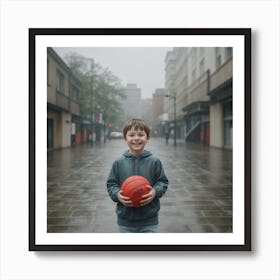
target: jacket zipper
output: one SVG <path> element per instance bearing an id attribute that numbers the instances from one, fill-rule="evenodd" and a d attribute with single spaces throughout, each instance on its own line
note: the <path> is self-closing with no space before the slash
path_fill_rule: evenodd
<path id="1" fill-rule="evenodd" d="M 137 175 L 138 174 L 137 170 L 138 172 L 138 167 L 137 169 L 138 165 L 137 162 L 137 158 L 135 158 L 134 163 L 134 174 Z"/>

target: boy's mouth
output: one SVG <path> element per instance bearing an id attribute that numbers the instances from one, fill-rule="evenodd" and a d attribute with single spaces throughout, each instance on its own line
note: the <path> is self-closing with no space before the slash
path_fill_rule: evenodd
<path id="1" fill-rule="evenodd" d="M 132 143 L 132 145 L 138 147 L 136 146 L 141 146 L 143 144 L 141 143 Z"/>

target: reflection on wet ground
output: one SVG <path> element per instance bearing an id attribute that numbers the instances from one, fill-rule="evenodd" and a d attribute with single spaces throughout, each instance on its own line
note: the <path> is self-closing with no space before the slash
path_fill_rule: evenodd
<path id="1" fill-rule="evenodd" d="M 160 231 L 166 233 L 184 233 L 193 232 L 197 233 L 214 232 L 232 232 L 232 151 L 193 144 L 177 143 L 176 149 L 172 144 L 166 145 L 163 139 L 153 139 L 145 148 L 161 159 L 170 183 L 167 193 L 161 200 L 160 221 Z M 115 206 L 107 194 L 106 187 L 106 179 L 112 163 L 127 147 L 122 140 L 112 140 L 100 145 L 84 145 L 52 151 L 48 152 L 48 169 L 47 184 L 48 232 L 98 232 L 109 233 L 118 231 L 116 223 Z"/>

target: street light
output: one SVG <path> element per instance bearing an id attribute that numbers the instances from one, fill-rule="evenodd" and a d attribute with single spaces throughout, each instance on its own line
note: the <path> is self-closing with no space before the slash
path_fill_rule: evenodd
<path id="1" fill-rule="evenodd" d="M 91 75 L 90 80 L 90 131 L 91 147 L 93 144 L 93 103 L 93 78 L 94 62 L 93 58 L 88 58 L 87 60 L 90 64 L 90 71 Z"/>
<path id="2" fill-rule="evenodd" d="M 92 103 L 93 101 L 93 73 L 94 63 L 93 59 L 89 60 L 91 61 L 91 80 L 90 78 L 91 85 L 90 98 L 91 96 L 90 105 L 90 112 L 91 110 L 90 114 L 91 118 L 90 117 L 90 122 L 91 130 L 90 128 L 91 136 L 91 147 L 93 144 L 93 107 L 92 109 L 93 105 Z"/>
<path id="3" fill-rule="evenodd" d="M 177 129 L 176 116 L 176 94 L 175 91 L 173 95 L 165 95 L 165 97 L 168 97 L 173 98 L 174 112 L 174 146 L 176 146 L 176 133 Z"/>

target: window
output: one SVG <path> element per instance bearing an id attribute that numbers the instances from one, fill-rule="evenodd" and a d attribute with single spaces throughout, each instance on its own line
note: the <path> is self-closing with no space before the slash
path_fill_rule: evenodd
<path id="1" fill-rule="evenodd" d="M 79 101 L 79 91 L 77 87 L 73 85 L 72 84 L 71 93 L 71 98 L 76 101 Z"/>
<path id="2" fill-rule="evenodd" d="M 221 59 L 221 48 L 217 47 L 216 50 L 216 69 L 220 67 L 222 62 Z"/>
<path id="3" fill-rule="evenodd" d="M 232 116 L 232 101 L 230 102 L 228 102 L 223 105 L 223 115 L 225 119 L 228 118 L 230 118 L 231 120 Z"/>
<path id="4" fill-rule="evenodd" d="M 232 111 L 232 101 L 223 104 L 223 108 L 224 126 L 224 146 L 227 147 L 232 147 L 232 142 L 233 144 L 232 138 L 233 134 L 233 130 Z"/>
<path id="5" fill-rule="evenodd" d="M 232 56 L 233 50 L 232 49 L 234 48 L 230 47 L 226 47 L 228 48 L 225 48 L 225 59 L 227 60 L 231 58 Z"/>
<path id="6" fill-rule="evenodd" d="M 49 63 L 50 65 L 49 60 L 48 58 L 47 60 L 47 85 L 51 84 L 50 83 L 50 74 L 49 76 L 50 72 L 49 74 L 50 71 L 49 67 L 50 69 Z"/>
<path id="7" fill-rule="evenodd" d="M 205 62 L 204 57 L 200 62 L 200 76 L 202 76 L 204 74 L 205 70 Z"/>
<path id="8" fill-rule="evenodd" d="M 205 51 L 205 48 L 204 47 L 200 47 L 199 50 L 199 55 L 200 57 L 204 55 Z"/>
<path id="9" fill-rule="evenodd" d="M 192 83 L 194 83 L 196 79 L 196 70 L 195 68 L 192 72 Z"/>
<path id="10" fill-rule="evenodd" d="M 196 62 L 197 58 L 197 48 L 192 48 L 191 55 L 191 62 L 193 66 Z"/>
<path id="11" fill-rule="evenodd" d="M 56 88 L 57 92 L 62 93 L 60 94 L 64 94 L 64 90 L 65 86 L 64 87 L 65 80 L 64 75 L 58 70 L 57 69 L 56 78 Z"/>

